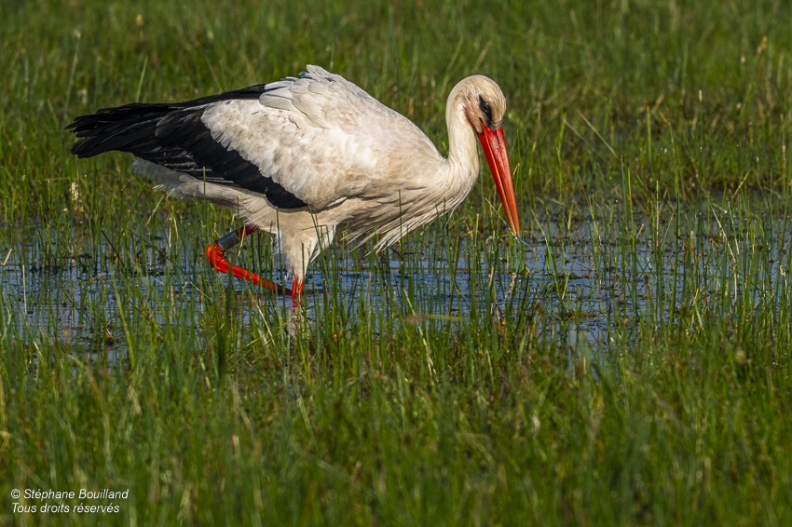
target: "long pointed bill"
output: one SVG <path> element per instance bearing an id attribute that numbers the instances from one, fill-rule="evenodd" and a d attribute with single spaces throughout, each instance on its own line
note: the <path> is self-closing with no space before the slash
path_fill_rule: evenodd
<path id="1" fill-rule="evenodd" d="M 509 226 L 516 237 L 520 238 L 520 227 L 509 162 L 502 127 L 494 130 L 484 125 L 482 134 L 477 134 L 481 143 L 489 165 L 500 198 L 503 205 Z"/>

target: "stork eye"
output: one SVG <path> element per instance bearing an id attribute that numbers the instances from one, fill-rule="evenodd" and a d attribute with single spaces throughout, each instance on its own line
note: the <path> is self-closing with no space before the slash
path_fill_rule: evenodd
<path id="1" fill-rule="evenodd" d="M 482 112 L 485 116 L 487 120 L 487 123 L 492 123 L 493 121 L 492 111 L 491 107 L 487 101 L 483 97 L 479 96 L 479 107 Z"/>

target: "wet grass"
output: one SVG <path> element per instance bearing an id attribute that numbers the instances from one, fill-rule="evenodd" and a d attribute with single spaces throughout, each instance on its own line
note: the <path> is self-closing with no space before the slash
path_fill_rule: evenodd
<path id="1" fill-rule="evenodd" d="M 792 44 L 783 3 L 569 2 L 233 3 L 7 2 L 0 25 L 0 64 L 4 73 L 0 136 L 0 513 L 3 524 L 260 525 L 786 525 L 792 523 L 792 420 L 792 320 L 789 136 L 792 119 Z M 82 162 L 67 154 L 72 140 L 63 129 L 75 115 L 134 100 L 179 100 L 295 74 L 308 62 L 336 70 L 414 120 L 444 149 L 443 105 L 450 86 L 468 73 L 481 72 L 499 81 L 510 101 L 507 135 L 528 249 L 509 240 L 487 175 L 452 217 L 439 219 L 381 256 L 340 244 L 317 260 L 309 286 L 324 289 L 297 320 L 288 303 L 209 271 L 202 258 L 202 246 L 240 222 L 204 204 L 170 200 L 129 171 L 129 157 L 113 154 Z M 130 490 L 121 499 L 12 499 L 11 490 Z M 255 236 L 233 255 L 236 260 L 275 276 L 278 272 L 265 236 Z M 78 513 L 78 504 L 120 507 L 117 513 Z M 43 504 L 70 506 L 69 513 L 41 513 Z M 39 511 L 14 513 L 14 503 Z"/>

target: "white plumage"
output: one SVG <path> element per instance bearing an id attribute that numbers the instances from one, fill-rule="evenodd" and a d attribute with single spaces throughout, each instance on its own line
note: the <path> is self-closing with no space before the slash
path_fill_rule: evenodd
<path id="1" fill-rule="evenodd" d="M 308 265 L 332 240 L 339 229 L 362 241 L 378 235 L 377 249 L 381 249 L 442 213 L 452 210 L 471 192 L 480 168 L 475 137 L 481 140 L 512 230 L 519 234 L 518 217 L 501 125 L 505 112 L 505 98 L 495 82 L 484 76 L 471 76 L 458 83 L 448 97 L 446 112 L 449 137 L 449 156 L 445 159 L 417 126 L 342 77 L 312 65 L 301 76 L 181 103 L 167 104 L 131 104 L 76 118 L 71 126 L 79 139 L 71 151 L 84 158 L 115 149 L 136 154 L 135 170 L 149 174 L 182 197 L 205 199 L 231 209 L 250 224 L 275 235 L 298 294 Z M 232 265 L 235 275 L 250 279 L 253 275 Z M 234 240 L 218 245 L 220 258 Z"/>

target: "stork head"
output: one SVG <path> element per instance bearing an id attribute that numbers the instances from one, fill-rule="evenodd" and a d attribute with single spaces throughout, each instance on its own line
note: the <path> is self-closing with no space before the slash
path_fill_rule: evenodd
<path id="1" fill-rule="evenodd" d="M 463 80 L 458 86 L 461 90 L 463 110 L 466 117 L 482 146 L 510 227 L 513 233 L 519 237 L 520 228 L 509 162 L 502 127 L 506 111 L 506 100 L 500 87 L 490 78 L 480 75 L 474 75 Z"/>

